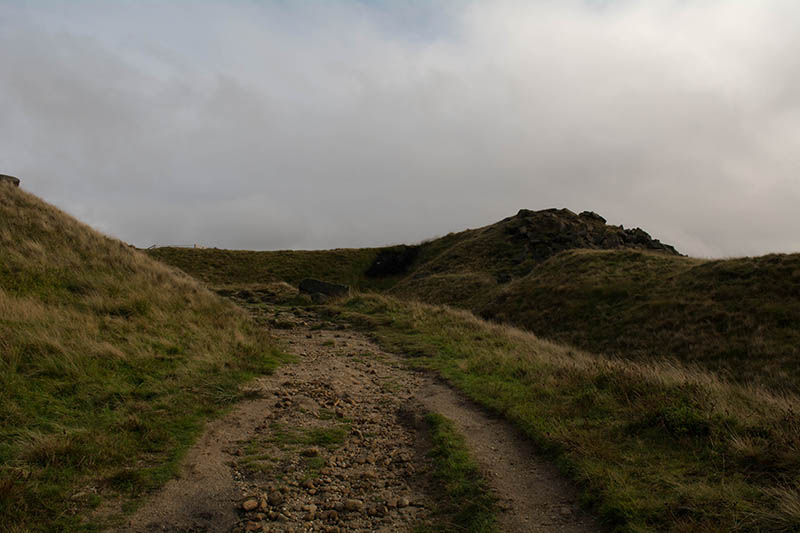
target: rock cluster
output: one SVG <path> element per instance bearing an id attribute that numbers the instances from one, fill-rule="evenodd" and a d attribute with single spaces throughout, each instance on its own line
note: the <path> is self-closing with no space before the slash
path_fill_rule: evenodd
<path id="1" fill-rule="evenodd" d="M 630 249 L 651 250 L 674 255 L 680 255 L 672 246 L 662 243 L 640 228 L 625 229 L 621 226 L 608 225 L 603 217 L 587 210 L 578 215 L 567 209 L 551 209 L 535 211 L 522 209 L 516 216 L 508 218 L 503 221 L 505 232 L 521 246 L 523 257 L 531 257 L 538 262 L 567 249 Z"/>
<path id="2" fill-rule="evenodd" d="M 341 297 L 349 295 L 350 291 L 349 286 L 314 279 L 312 278 L 307 278 L 300 281 L 298 288 L 300 293 L 310 295 L 315 302 L 322 303 L 329 297 Z"/>

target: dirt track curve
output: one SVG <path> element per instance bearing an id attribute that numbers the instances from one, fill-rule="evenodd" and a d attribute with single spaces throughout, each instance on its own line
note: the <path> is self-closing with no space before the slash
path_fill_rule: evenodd
<path id="1" fill-rule="evenodd" d="M 550 465 L 537 460 L 533 448 L 505 422 L 491 418 L 435 378 L 405 368 L 402 358 L 385 352 L 361 334 L 336 328 L 303 311 L 288 312 L 278 311 L 281 324 L 294 326 L 273 332 L 299 360 L 249 385 L 250 399 L 239 404 L 230 414 L 212 423 L 187 456 L 179 478 L 171 481 L 130 518 L 121 532 L 181 531 L 186 532 L 274 531 L 279 532 L 409 531 L 436 518 L 423 414 L 434 410 L 454 421 L 500 502 L 499 530 L 510 532 L 600 532 L 600 527 L 577 507 L 575 492 Z"/>

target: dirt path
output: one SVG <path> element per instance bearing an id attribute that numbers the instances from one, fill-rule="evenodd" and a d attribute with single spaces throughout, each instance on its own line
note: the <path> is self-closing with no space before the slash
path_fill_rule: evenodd
<path id="1" fill-rule="evenodd" d="M 137 532 L 170 531 L 202 532 L 207 531 L 407 531 L 432 520 L 435 501 L 422 414 L 432 409 L 453 420 L 466 439 L 475 460 L 480 464 L 501 503 L 500 530 L 512 532 L 535 531 L 571 532 L 600 531 L 577 507 L 574 493 L 549 465 L 538 462 L 531 447 L 503 422 L 491 419 L 433 378 L 405 369 L 401 358 L 384 352 L 362 335 L 346 330 L 324 329 L 314 316 L 281 312 L 275 316 L 281 324 L 294 327 L 274 331 L 299 360 L 252 384 L 250 392 L 258 398 L 241 403 L 233 413 L 211 424 L 207 432 L 188 455 L 180 477 L 169 483 L 132 517 L 124 531 Z"/>
<path id="2" fill-rule="evenodd" d="M 500 507 L 504 511 L 499 517 L 501 531 L 518 532 L 563 532 L 576 533 L 600 530 L 596 523 L 578 507 L 575 490 L 559 473 L 554 466 L 537 460 L 535 448 L 506 422 L 488 417 L 482 411 L 444 385 L 429 382 L 420 389 L 419 394 L 423 404 L 429 411 L 436 412 L 452 420 L 461 434 L 465 436 L 472 456 L 500 499 Z"/>

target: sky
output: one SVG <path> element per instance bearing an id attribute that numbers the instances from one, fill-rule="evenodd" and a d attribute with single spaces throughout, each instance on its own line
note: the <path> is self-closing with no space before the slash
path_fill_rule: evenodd
<path id="1" fill-rule="evenodd" d="M 597 212 L 614 224 L 642 228 L 686 254 L 704 258 L 800 252 L 800 1 L 740 0 L 316 1 L 0 1 L 0 172 L 21 177 L 22 187 L 98 229 L 137 246 L 191 244 L 237 249 L 312 249 L 408 243 L 493 223 L 524 209 L 559 207 Z"/>

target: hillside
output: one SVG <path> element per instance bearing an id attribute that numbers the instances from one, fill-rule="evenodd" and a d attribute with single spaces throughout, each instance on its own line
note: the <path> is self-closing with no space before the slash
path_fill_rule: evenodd
<path id="1" fill-rule="evenodd" d="M 109 239 L 22 190 L 0 182 L 0 518 L 0 531 L 73 531 L 80 528 L 89 510 L 109 500 L 129 500 L 166 481 L 174 472 L 179 458 L 202 428 L 204 422 L 240 396 L 239 384 L 254 375 L 271 371 L 281 358 L 270 340 L 247 314 L 200 286 L 197 282 L 114 239 Z"/>
<path id="2" fill-rule="evenodd" d="M 533 453 L 549 456 L 582 488 L 582 498 L 613 532 L 666 532 L 797 531 L 800 526 L 800 495 L 797 490 L 800 470 L 800 420 L 797 397 L 724 382 L 711 373 L 667 362 L 613 360 L 547 341 L 509 326 L 486 322 L 467 312 L 376 295 L 359 295 L 323 308 L 331 320 L 344 321 L 368 332 L 388 350 L 409 354 L 408 364 L 437 374 L 493 414 L 512 422 L 535 446 Z"/>
<path id="3" fill-rule="evenodd" d="M 221 272 L 217 279 L 237 301 L 293 330 L 318 313 L 328 321 L 295 336 L 310 339 L 317 327 L 338 331 L 351 327 L 364 330 L 386 350 L 407 355 L 407 365 L 432 371 L 494 414 L 510 422 L 580 486 L 584 502 L 610 527 L 619 531 L 796 531 L 800 520 L 797 489 L 798 455 L 797 384 L 798 262 L 798 254 L 714 261 L 687 258 L 641 231 L 606 225 L 596 214 L 549 210 L 537 213 L 524 211 L 490 226 L 448 235 L 422 244 L 360 251 L 330 252 L 251 252 L 258 261 L 250 274 L 242 261 L 233 280 Z M 360 294 L 322 306 L 275 305 L 229 288 L 262 282 L 266 264 L 272 280 L 295 282 L 298 277 L 316 276 L 366 289 L 380 287 L 390 295 Z M 233 272 L 224 260 L 246 252 L 181 250 L 185 270 L 206 269 L 215 257 L 222 272 Z M 420 303 L 415 300 L 461 307 L 494 320 L 487 323 L 464 311 Z M 498 322 L 517 324 L 562 343 L 553 343 Z M 325 341 L 337 347 L 348 334 Z M 160 251 L 167 260 L 175 250 Z M 307 262 L 310 253 L 320 262 Z"/>
<path id="4" fill-rule="evenodd" d="M 406 245 L 358 249 L 257 251 L 164 247 L 145 250 L 150 256 L 179 268 L 212 286 L 266 284 L 282 280 L 295 285 L 303 278 L 313 277 L 350 285 L 363 290 L 382 290 L 390 288 L 409 274 L 415 279 L 457 275 L 486 277 L 487 284 L 502 283 L 529 273 L 539 262 L 563 250 L 579 248 L 656 250 L 667 254 L 678 255 L 674 248 L 653 239 L 641 229 L 626 230 L 621 227 L 607 225 L 601 216 L 588 212 L 577 215 L 566 209 L 551 209 L 537 212 L 522 209 L 517 215 L 486 227 L 455 233 L 417 245 Z"/>
<path id="5" fill-rule="evenodd" d="M 565 210 L 525 211 L 494 224 L 449 235 L 417 245 L 375 249 L 298 252 L 240 252 L 217 250 L 159 249 L 150 254 L 211 283 L 243 284 L 278 279 L 293 283 L 308 276 L 350 284 L 362 290 L 377 290 L 401 297 L 465 308 L 483 317 L 513 324 L 548 338 L 576 345 L 592 351 L 630 358 L 678 359 L 694 363 L 735 379 L 760 382 L 779 389 L 799 391 L 800 351 L 800 295 L 797 282 L 800 265 L 800 254 L 708 261 L 688 258 L 639 229 L 632 230 L 606 224 L 601 216 L 591 213 L 576 214 Z"/>
<path id="6" fill-rule="evenodd" d="M 773 388 L 797 391 L 800 366 L 800 254 L 707 261 L 627 251 L 593 251 L 573 250 L 551 258 L 528 275 L 507 285 L 476 306 L 475 310 L 485 317 L 518 325 L 554 340 L 565 341 L 593 351 L 621 355 L 642 360 L 672 358 L 700 365 L 722 375 L 747 381 L 758 381 Z"/>

